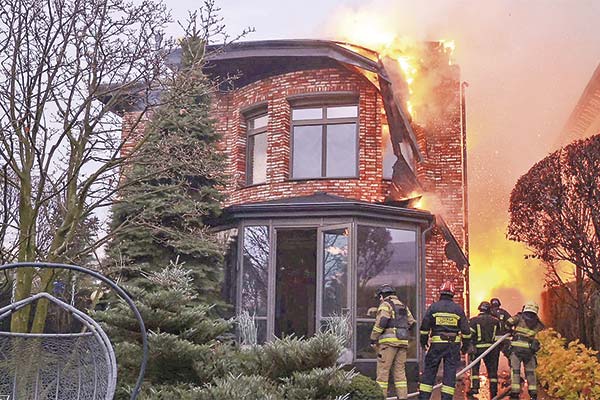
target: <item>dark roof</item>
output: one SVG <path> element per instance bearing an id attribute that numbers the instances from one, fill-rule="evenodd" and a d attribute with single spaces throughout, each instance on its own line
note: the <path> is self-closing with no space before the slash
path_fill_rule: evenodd
<path id="1" fill-rule="evenodd" d="M 287 217 L 312 217 L 341 215 L 354 216 L 361 216 L 392 220 L 405 220 L 426 225 L 433 220 L 433 215 L 427 211 L 408 208 L 404 207 L 406 203 L 397 203 L 401 206 L 396 205 L 372 203 L 329 194 L 322 192 L 317 192 L 312 195 L 290 197 L 260 202 L 233 205 L 226 208 L 222 220 L 244 218 Z"/>
<path id="2" fill-rule="evenodd" d="M 427 211 L 410 208 L 406 208 L 408 201 L 382 204 L 372 203 L 330 194 L 323 192 L 317 192 L 311 195 L 290 197 L 259 202 L 234 205 L 226 208 L 220 221 L 215 221 L 215 224 L 226 224 L 226 221 L 245 218 L 262 218 L 279 217 L 304 218 L 329 216 L 358 216 L 390 220 L 401 220 L 421 224 L 430 224 L 435 219 L 436 225 L 446 241 L 445 254 L 451 260 L 461 269 L 469 265 L 468 259 L 446 223 L 441 216 L 434 216 Z"/>
<path id="3" fill-rule="evenodd" d="M 240 87 L 254 81 L 263 79 L 267 77 L 300 70 L 333 67 L 338 67 L 340 63 L 352 66 L 375 73 L 381 73 L 377 61 L 349 49 L 337 42 L 324 40 L 313 40 L 295 39 L 293 40 L 268 40 L 239 42 L 222 46 L 213 45 L 207 47 L 207 65 L 206 70 L 209 75 L 221 77 L 239 75 L 233 83 L 234 87 Z M 170 54 L 170 64 L 176 68 L 181 57 L 181 49 L 177 49 Z M 364 49 L 365 53 L 371 55 L 377 53 Z"/>

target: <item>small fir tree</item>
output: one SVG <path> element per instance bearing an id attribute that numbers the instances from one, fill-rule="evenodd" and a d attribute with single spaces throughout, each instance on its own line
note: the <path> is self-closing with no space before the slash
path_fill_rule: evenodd
<path id="1" fill-rule="evenodd" d="M 229 331 L 231 327 L 229 322 L 215 317 L 211 307 L 200 303 L 194 294 L 196 290 L 191 280 L 191 272 L 173 262 L 169 267 L 136 280 L 135 284 L 126 287 L 135 299 L 149 334 L 149 356 L 143 391 L 146 398 L 159 398 L 166 393 L 187 392 L 226 374 L 225 354 L 231 346 L 217 339 Z M 124 302 L 112 301 L 106 310 L 97 312 L 95 317 L 102 321 L 107 332 L 115 344 L 115 350 L 119 364 L 119 390 L 116 399 L 127 399 L 137 377 L 142 354 L 141 338 L 135 317 Z"/>

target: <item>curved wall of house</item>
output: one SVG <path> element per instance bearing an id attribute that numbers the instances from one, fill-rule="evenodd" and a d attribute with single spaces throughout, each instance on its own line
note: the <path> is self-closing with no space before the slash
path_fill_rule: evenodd
<path id="1" fill-rule="evenodd" d="M 382 179 L 382 139 L 381 124 L 383 108 L 381 98 L 376 88 L 361 75 L 341 67 L 333 69 L 308 70 L 284 74 L 254 82 L 237 90 L 219 95 L 216 102 L 216 127 L 224 139 L 223 148 L 228 158 L 227 173 L 231 180 L 226 190 L 228 195 L 225 206 L 251 202 L 256 202 L 294 196 L 310 195 L 320 191 L 349 198 L 372 202 L 381 202 L 388 192 L 389 181 Z M 308 97 L 318 95 L 326 96 L 342 92 L 352 92 L 358 95 L 359 154 L 358 163 L 358 178 L 338 178 L 290 179 L 291 137 L 291 111 L 290 98 L 299 99 L 304 93 Z M 266 107 L 268 115 L 267 134 L 267 174 L 265 183 L 254 185 L 246 185 L 246 165 L 247 129 L 244 111 L 256 106 Z"/>

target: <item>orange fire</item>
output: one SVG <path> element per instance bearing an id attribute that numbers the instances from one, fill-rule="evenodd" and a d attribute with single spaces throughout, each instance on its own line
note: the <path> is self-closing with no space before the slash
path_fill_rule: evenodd
<path id="1" fill-rule="evenodd" d="M 495 221 L 486 232 L 471 232 L 470 273 L 470 300 L 471 310 L 475 313 L 479 303 L 492 297 L 500 297 L 505 307 L 512 313 L 519 311 L 523 303 L 528 300 L 539 300 L 543 285 L 543 279 L 531 279 L 531 276 L 543 276 L 543 269 L 535 261 L 522 258 L 526 251 L 521 245 L 510 242 L 505 238 L 506 221 L 502 218 Z M 421 42 L 397 35 L 396 24 L 383 21 L 381 16 L 364 9 L 358 12 L 350 11 L 336 15 L 335 27 L 336 39 L 371 59 L 376 59 L 377 53 L 381 62 L 393 60 L 406 85 L 398 94 L 406 107 L 413 120 L 419 123 L 419 112 L 421 105 L 426 105 L 431 98 L 430 86 L 424 73 L 428 61 Z M 433 193 L 411 193 L 408 197 L 413 207 L 430 211 L 435 214 L 445 215 L 442 203 Z M 448 65 L 452 65 L 456 45 L 454 40 L 438 40 L 441 52 L 447 57 Z M 352 46 L 352 44 L 374 50 L 376 53 Z"/>

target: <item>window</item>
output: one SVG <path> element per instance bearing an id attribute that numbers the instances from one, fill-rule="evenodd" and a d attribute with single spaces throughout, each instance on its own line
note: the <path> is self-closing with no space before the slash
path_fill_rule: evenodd
<path id="1" fill-rule="evenodd" d="M 258 330 L 258 341 L 262 343 L 266 340 L 267 318 L 268 288 L 268 265 L 270 253 L 269 230 L 269 226 L 249 226 L 244 228 L 243 246 L 241 302 L 240 307 L 242 311 L 248 311 L 250 315 L 254 316 Z"/>
<path id="2" fill-rule="evenodd" d="M 397 156 L 394 153 L 390 133 L 389 124 L 382 124 L 382 141 L 383 163 L 383 179 L 392 179 L 394 165 L 397 160 Z M 411 170 L 415 171 L 415 158 L 413 150 L 410 144 L 406 140 L 399 143 L 402 156 Z"/>
<path id="3" fill-rule="evenodd" d="M 416 318 L 417 288 L 417 248 L 415 231 L 364 225 L 359 225 L 357 232 L 357 262 L 356 291 L 357 341 L 356 346 L 357 358 L 364 359 L 370 359 L 375 358 L 375 354 L 369 345 L 369 335 L 375 319 L 368 309 L 377 309 L 378 301 L 372 296 L 377 287 L 383 284 L 390 284 L 396 289 L 399 299 L 405 303 Z M 416 340 L 412 340 L 408 352 L 408 358 L 416 358 Z"/>
<path id="4" fill-rule="evenodd" d="M 358 105 L 330 105 L 328 106 L 293 108 L 292 113 L 292 178 L 297 179 L 326 177 L 331 178 L 349 178 L 357 176 L 358 150 L 357 142 L 358 138 L 357 122 L 358 118 Z"/>
<path id="5" fill-rule="evenodd" d="M 388 124 L 382 124 L 382 141 L 383 163 L 383 179 L 392 179 L 393 171 L 393 167 L 397 159 L 396 155 L 394 153 L 390 135 L 390 130 Z"/>
<path id="6" fill-rule="evenodd" d="M 247 119 L 247 156 L 246 183 L 249 185 L 264 183 L 266 182 L 267 162 L 267 132 L 268 114 L 263 114 Z"/>

